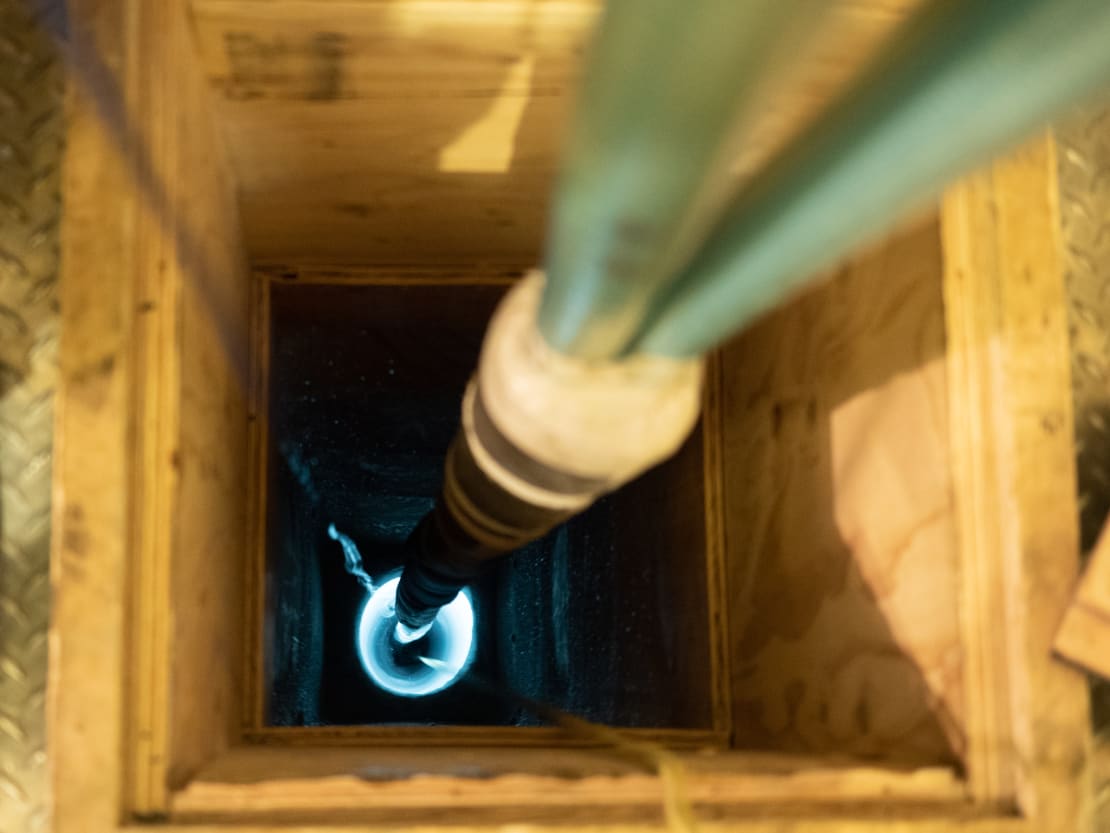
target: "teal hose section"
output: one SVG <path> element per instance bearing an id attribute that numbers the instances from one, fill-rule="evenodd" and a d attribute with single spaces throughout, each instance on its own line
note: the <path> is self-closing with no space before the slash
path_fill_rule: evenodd
<path id="1" fill-rule="evenodd" d="M 701 248 L 662 297 L 657 296 L 635 342 L 636 350 L 685 357 L 707 351 L 800 288 L 816 271 L 886 229 L 907 210 L 932 199 L 947 181 L 1021 137 L 1062 107 L 1110 80 L 1110 0 L 941 0 L 914 17 L 852 89 L 810 129 L 787 148 L 733 200 Z"/>
<path id="2" fill-rule="evenodd" d="M 546 260 L 547 283 L 538 324 L 547 341 L 562 352 L 599 359 L 621 353 L 636 333 L 651 302 L 691 253 L 682 244 L 690 239 L 706 189 L 725 182 L 724 168 L 733 159 L 726 146 L 736 137 L 779 57 L 816 24 L 829 0 L 610 0 L 593 44 L 553 206 Z M 702 236 L 710 224 L 702 222 Z"/>

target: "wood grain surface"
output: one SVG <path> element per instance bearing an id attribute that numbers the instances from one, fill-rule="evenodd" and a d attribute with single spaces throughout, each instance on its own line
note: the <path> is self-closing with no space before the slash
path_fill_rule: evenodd
<path id="1" fill-rule="evenodd" d="M 239 185 L 247 250 L 258 261 L 386 262 L 473 261 L 534 266 L 540 255 L 550 194 L 584 56 L 602 4 L 597 0 L 534 0 L 530 2 L 474 2 L 470 0 L 421 0 L 337 2 L 233 0 L 194 0 L 192 7 L 200 61 L 219 99 L 220 117 Z M 922 0 L 837 0 L 812 39 L 799 42 L 780 78 L 768 86 L 757 125 L 737 142 L 736 174 L 748 174 L 824 105 L 863 64 L 890 31 Z"/>
<path id="2" fill-rule="evenodd" d="M 58 437 L 63 453 L 58 464 L 54 584 L 58 603 L 53 624 L 51 690 L 57 830 L 105 829 L 125 811 L 147 817 L 164 811 L 170 790 L 229 744 L 238 721 L 239 639 L 241 588 L 245 511 L 246 376 L 246 274 L 231 179 L 223 162 L 203 80 L 196 70 L 183 7 L 160 3 L 132 16 L 123 3 L 76 3 L 71 6 L 75 76 L 67 166 L 62 289 L 65 304 Z"/>
<path id="3" fill-rule="evenodd" d="M 948 447 L 940 245 L 936 220 L 932 219 L 844 266 L 830 281 L 767 318 L 723 349 L 723 436 L 734 715 L 736 745 L 810 752 L 838 752 L 901 762 L 955 762 L 962 757 L 961 651 L 957 615 L 957 558 Z"/>
<path id="4" fill-rule="evenodd" d="M 174 820 L 194 823 L 236 819 L 264 822 L 284 818 L 312 818 L 368 824 L 381 823 L 403 816 L 409 823 L 460 823 L 479 829 L 501 823 L 635 823 L 638 827 L 658 824 L 662 779 L 618 758 L 584 750 L 507 749 L 492 751 L 477 762 L 463 750 L 439 749 L 433 760 L 421 750 L 381 747 L 374 750 L 314 748 L 237 750 L 204 772 L 174 800 Z M 948 768 L 926 768 L 909 771 L 844 767 L 825 761 L 773 755 L 684 755 L 686 797 L 712 815 L 746 807 L 750 816 L 787 803 L 807 808 L 818 819 L 829 802 L 847 807 L 883 794 L 888 813 L 907 819 L 935 811 L 963 815 L 964 787 Z"/>
<path id="5" fill-rule="evenodd" d="M 1088 559 L 1082 578 L 1068 607 L 1054 643 L 1057 652 L 1093 673 L 1110 679 L 1110 524 L 1104 530 Z"/>

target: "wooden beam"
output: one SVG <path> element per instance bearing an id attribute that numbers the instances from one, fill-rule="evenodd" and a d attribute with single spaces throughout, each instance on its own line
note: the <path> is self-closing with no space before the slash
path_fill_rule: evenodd
<path id="1" fill-rule="evenodd" d="M 1078 563 L 1075 481 L 1065 295 L 1058 218 L 1055 144 L 1046 134 L 951 188 L 942 205 L 952 450 L 962 561 L 961 578 L 969 778 L 973 796 L 984 803 L 1015 804 L 1038 830 L 1068 831 L 1088 829 L 1090 823 L 1088 694 L 1082 676 L 1051 658 L 1051 641 L 1071 590 Z"/>
<path id="2" fill-rule="evenodd" d="M 58 833 L 113 830 L 126 777 L 122 763 L 122 736 L 125 730 L 125 624 L 128 618 L 126 589 L 132 436 L 128 415 L 134 371 L 130 342 L 134 305 L 133 288 L 135 191 L 129 187 L 126 152 L 100 121 L 99 105 L 90 88 L 71 85 L 68 102 L 60 292 L 61 340 L 55 418 L 53 527 L 51 560 L 52 600 L 48 689 L 48 742 L 52 774 L 53 824 Z M 124 7 L 122 3 L 72 2 L 70 8 L 71 59 L 118 67 L 126 53 Z"/>
<path id="3" fill-rule="evenodd" d="M 611 756 L 584 750 L 499 749 L 485 751 L 479 759 L 466 750 L 442 748 L 430 757 L 425 750 L 385 747 L 365 748 L 234 749 L 175 796 L 173 820 L 200 823 L 232 818 L 258 822 L 294 817 L 368 824 L 405 817 L 407 825 L 453 821 L 478 826 L 502 823 L 628 822 L 653 823 L 661 806 L 663 779 Z M 830 764 L 827 760 L 768 754 L 694 754 L 683 756 L 686 798 L 696 805 L 725 812 L 728 808 L 838 805 L 846 808 L 881 797 L 887 812 L 928 810 L 958 816 L 969 810 L 963 785 L 950 768 L 935 767 L 904 771 Z"/>
<path id="4" fill-rule="evenodd" d="M 864 756 L 906 765 L 961 761 L 964 753 L 963 664 L 956 577 L 965 554 L 957 545 L 949 433 L 960 429 L 948 422 L 941 241 L 935 214 L 846 263 L 832 279 L 770 315 L 723 348 L 723 489 L 735 740 L 739 748 L 782 748 Z"/>

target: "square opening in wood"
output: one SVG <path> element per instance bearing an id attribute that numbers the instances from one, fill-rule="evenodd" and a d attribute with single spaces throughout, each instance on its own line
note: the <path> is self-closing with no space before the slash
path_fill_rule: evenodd
<path id="1" fill-rule="evenodd" d="M 446 690 L 424 697 L 401 697 L 379 688 L 364 670 L 357 647 L 357 623 L 368 592 L 346 569 L 344 550 L 328 529 L 347 535 L 357 549 L 365 571 L 377 582 L 402 566 L 404 540 L 421 516 L 431 508 L 440 485 L 444 455 L 459 423 L 461 395 L 478 357 L 486 322 L 509 283 L 320 283 L 276 280 L 269 282 L 265 374 L 268 380 L 265 467 L 264 599 L 262 622 L 264 724 L 272 726 L 377 725 L 538 726 L 545 722 L 508 692 L 602 723 L 629 728 L 706 729 L 713 728 L 703 442 L 700 427 L 677 456 L 533 544 L 492 565 L 471 590 L 475 611 L 475 658 L 467 675 Z"/>

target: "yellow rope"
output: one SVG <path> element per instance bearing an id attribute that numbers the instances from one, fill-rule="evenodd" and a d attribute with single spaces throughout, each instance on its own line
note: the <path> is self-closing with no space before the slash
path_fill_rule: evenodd
<path id="1" fill-rule="evenodd" d="M 623 758 L 656 774 L 661 781 L 664 818 L 667 827 L 674 833 L 697 833 L 698 825 L 687 787 L 686 766 L 682 759 L 671 750 L 656 742 L 629 738 L 616 729 L 575 716 L 549 704 L 537 701 L 486 680 L 482 675 L 471 672 L 466 678 L 471 684 L 518 704 L 537 715 L 579 737 L 599 743 Z M 433 665 L 438 661 L 422 658 L 424 662 Z"/>
<path id="2" fill-rule="evenodd" d="M 643 766 L 656 773 L 661 780 L 664 817 L 668 828 L 676 833 L 696 833 L 698 826 L 687 787 L 686 767 L 681 758 L 661 744 L 645 740 L 631 740 L 612 727 L 585 720 L 548 705 L 527 701 L 534 710 L 576 735 L 603 743 L 625 758 Z"/>

